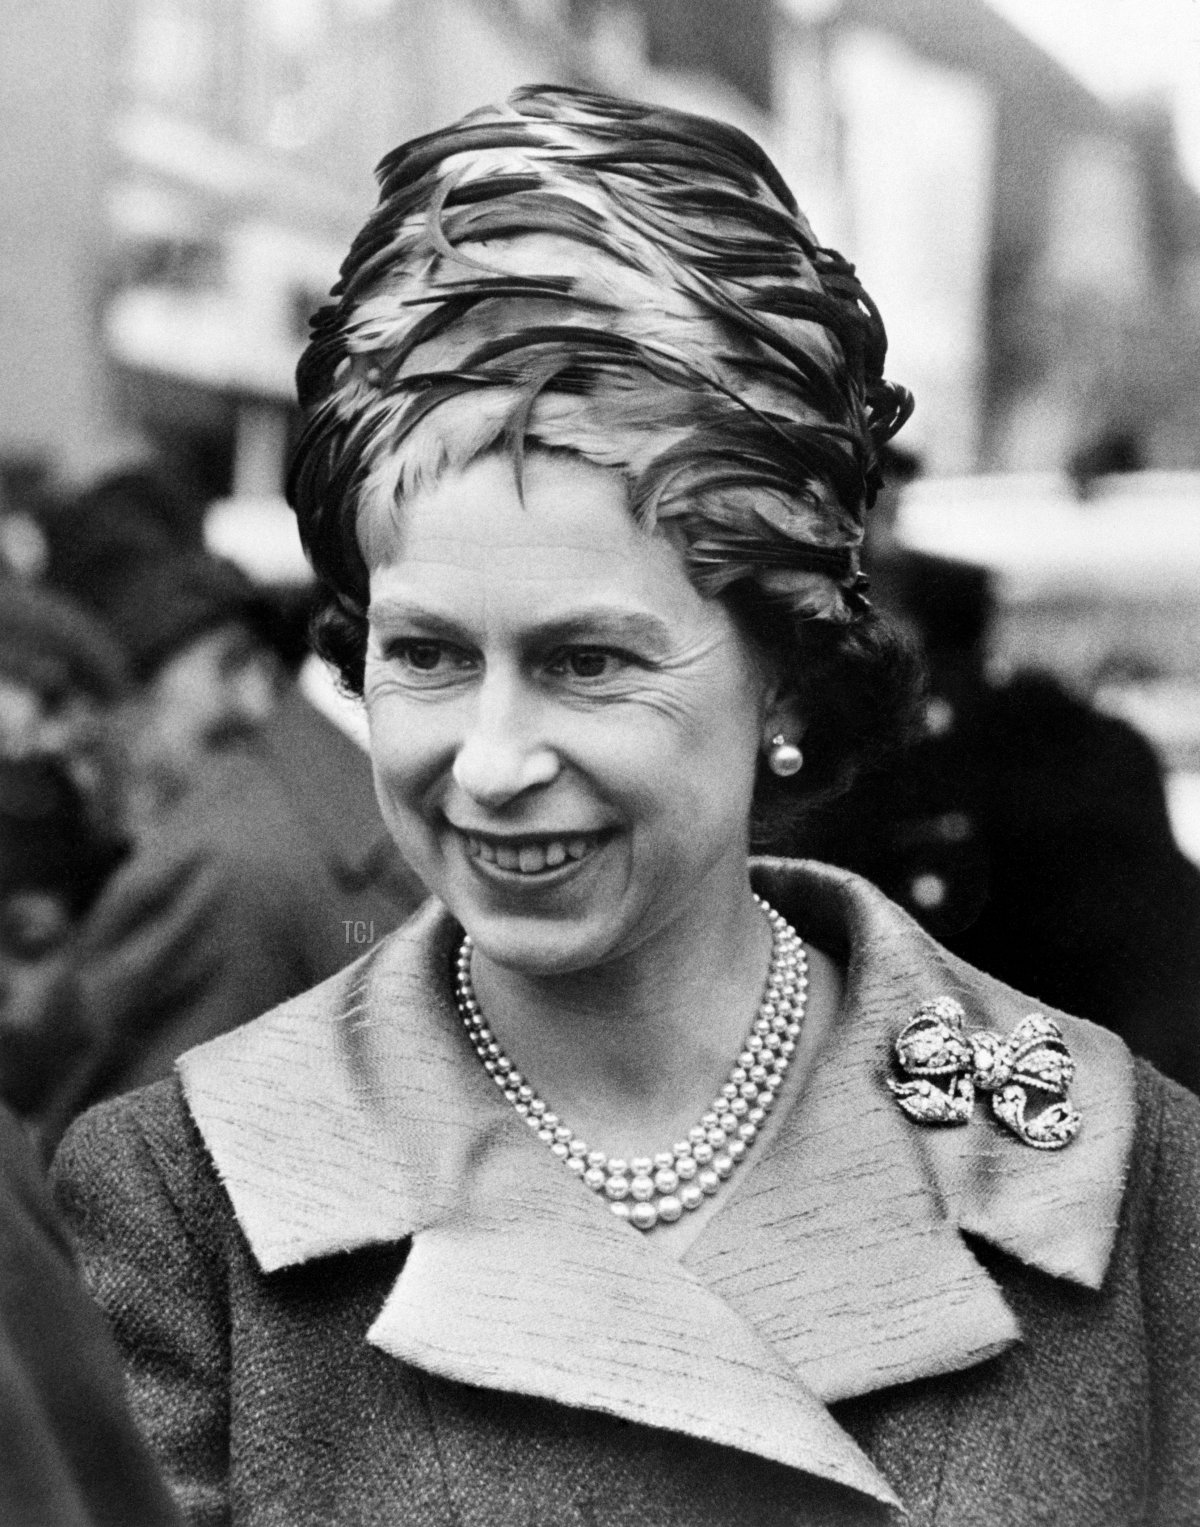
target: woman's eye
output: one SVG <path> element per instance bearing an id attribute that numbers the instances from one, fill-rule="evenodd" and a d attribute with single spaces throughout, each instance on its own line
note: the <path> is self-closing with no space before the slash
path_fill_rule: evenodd
<path id="1" fill-rule="evenodd" d="M 471 663 L 469 654 L 446 643 L 420 639 L 402 639 L 389 642 L 385 650 L 387 657 L 412 674 L 424 676 L 447 677 L 469 668 Z"/>
<path id="2" fill-rule="evenodd" d="M 444 655 L 443 651 L 436 643 L 404 643 L 401 650 L 402 655 L 410 666 L 421 671 L 434 671 Z"/>
<path id="3" fill-rule="evenodd" d="M 550 664 L 551 671 L 571 678 L 585 680 L 612 677 L 625 661 L 623 655 L 607 649 L 591 648 L 576 648 L 567 650 L 557 656 Z"/>

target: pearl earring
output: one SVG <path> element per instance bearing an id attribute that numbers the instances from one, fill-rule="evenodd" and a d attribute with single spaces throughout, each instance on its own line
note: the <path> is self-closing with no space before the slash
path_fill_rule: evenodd
<path id="1" fill-rule="evenodd" d="M 779 777 L 790 777 L 799 772 L 803 765 L 804 760 L 802 751 L 798 746 L 787 742 L 783 734 L 776 734 L 770 740 L 767 757 L 768 767 Z"/>

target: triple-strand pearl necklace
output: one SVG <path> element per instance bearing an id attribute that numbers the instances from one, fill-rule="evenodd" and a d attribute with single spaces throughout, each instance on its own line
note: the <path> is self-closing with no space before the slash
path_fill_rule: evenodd
<path id="1" fill-rule="evenodd" d="M 552 1111 L 503 1052 L 482 1014 L 471 979 L 472 940 L 464 936 L 457 960 L 456 1003 L 472 1043 L 486 1071 L 541 1142 L 593 1191 L 607 1200 L 611 1212 L 645 1232 L 660 1223 L 673 1223 L 714 1195 L 748 1153 L 777 1098 L 795 1052 L 807 1002 L 807 959 L 802 940 L 782 916 L 756 895 L 772 931 L 772 957 L 764 995 L 744 1045 L 711 1107 L 671 1150 L 626 1160 L 592 1148 Z"/>

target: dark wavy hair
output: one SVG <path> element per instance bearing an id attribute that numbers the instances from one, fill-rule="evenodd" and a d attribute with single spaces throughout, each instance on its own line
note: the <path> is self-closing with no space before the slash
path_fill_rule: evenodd
<path id="1" fill-rule="evenodd" d="M 817 241 L 771 161 L 743 132 L 706 118 L 564 88 L 533 86 L 391 153 L 379 167 L 380 201 L 350 251 L 297 370 L 305 422 L 287 487 L 321 591 L 314 641 L 353 692 L 362 692 L 370 565 L 384 555 L 406 496 L 489 451 L 508 450 L 519 476 L 527 449 L 565 450 L 625 474 L 636 520 L 671 530 L 696 588 L 724 601 L 798 695 L 807 719 L 803 785 L 762 773 L 760 828 L 848 782 L 856 765 L 905 733 L 916 693 L 916 661 L 869 608 L 859 561 L 864 519 L 880 481 L 879 452 L 912 411 L 909 393 L 884 379 L 885 328 L 850 263 Z"/>

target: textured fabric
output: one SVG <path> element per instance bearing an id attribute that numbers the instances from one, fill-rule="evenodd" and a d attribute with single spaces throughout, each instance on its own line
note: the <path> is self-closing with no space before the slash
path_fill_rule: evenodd
<path id="1" fill-rule="evenodd" d="M 175 1510 L 128 1412 L 122 1392 L 120 1371 L 101 1322 L 79 1284 L 66 1238 L 54 1214 L 40 1172 L 14 1118 L 0 1108 L 0 1521 L 9 1527 L 169 1527 L 177 1521 Z"/>
<path id="2" fill-rule="evenodd" d="M 948 1524 L 1188 1522 L 1200 1485 L 1195 1345 L 1200 1318 L 1200 1108 L 1147 1069 L 1140 1078 L 1136 1132 L 1129 1058 L 1111 1035 L 1064 1019 L 1079 1065 L 1084 1134 L 1062 1154 L 1031 1152 L 981 1112 L 966 1129 L 933 1133 L 905 1122 L 884 1088 L 888 1040 L 918 999 L 954 990 L 975 1022 L 1003 1028 L 1029 1004 L 940 952 L 905 916 L 860 881 L 813 866 L 758 868 L 781 909 L 847 965 L 844 1012 L 804 1096 L 679 1264 L 603 1213 L 520 1125 L 471 1061 L 446 996 L 427 1012 L 428 963 L 450 953 L 445 915 L 426 913 L 350 973 L 184 1061 L 191 1115 L 173 1084 L 118 1101 L 82 1120 L 65 1144 L 58 1171 L 92 1282 L 125 1351 L 138 1412 L 194 1521 L 317 1522 L 777 1523 L 911 1521 Z"/>

